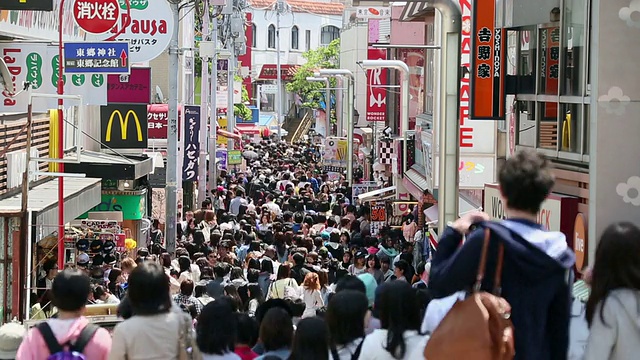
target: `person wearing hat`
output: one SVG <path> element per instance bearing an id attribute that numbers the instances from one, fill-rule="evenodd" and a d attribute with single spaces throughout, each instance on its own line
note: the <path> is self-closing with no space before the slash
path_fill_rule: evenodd
<path id="1" fill-rule="evenodd" d="M 13 321 L 0 326 L 0 360 L 11 360 L 16 359 L 18 350 L 26 334 L 25 326 L 15 321 Z"/>
<path id="2" fill-rule="evenodd" d="M 367 272 L 366 261 L 367 252 L 361 249 L 357 251 L 355 255 L 353 264 L 349 265 L 348 269 L 347 269 L 349 274 L 355 276 L 362 274 Z"/>

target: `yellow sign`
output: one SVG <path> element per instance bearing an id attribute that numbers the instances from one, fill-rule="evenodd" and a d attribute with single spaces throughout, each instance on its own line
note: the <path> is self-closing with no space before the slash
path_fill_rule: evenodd
<path id="1" fill-rule="evenodd" d="M 142 143 L 143 139 L 142 130 L 140 123 L 140 121 L 136 113 L 132 109 L 127 112 L 124 118 L 120 110 L 115 110 L 111 115 L 107 124 L 106 135 L 106 140 L 107 142 L 111 141 L 112 129 L 113 120 L 116 116 L 119 117 L 119 120 L 121 128 L 121 136 L 122 140 L 127 140 L 127 131 L 129 116 L 132 116 L 134 120 L 136 125 L 137 135 L 137 140 Z"/>

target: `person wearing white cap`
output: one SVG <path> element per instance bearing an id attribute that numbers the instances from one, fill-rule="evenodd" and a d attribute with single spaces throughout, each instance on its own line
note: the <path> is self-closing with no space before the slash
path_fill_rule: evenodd
<path id="1" fill-rule="evenodd" d="M 16 359 L 17 350 L 18 350 L 26 333 L 26 330 L 24 326 L 18 322 L 13 321 L 0 326 L 0 360 L 12 360 Z"/>

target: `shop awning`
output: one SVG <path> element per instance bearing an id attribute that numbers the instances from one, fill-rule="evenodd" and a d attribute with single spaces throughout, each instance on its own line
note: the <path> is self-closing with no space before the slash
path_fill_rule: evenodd
<path id="1" fill-rule="evenodd" d="M 243 135 L 260 135 L 261 133 L 260 127 L 255 125 L 256 124 L 238 124 L 237 123 L 236 128 L 239 133 Z"/>
<path id="2" fill-rule="evenodd" d="M 58 179 L 54 179 L 35 186 L 28 193 L 28 210 L 32 212 L 35 218 L 34 225 L 39 233 L 38 237 L 43 237 L 57 230 L 58 220 Z M 68 177 L 64 179 L 64 206 L 65 214 L 64 223 L 69 222 L 87 211 L 101 202 L 101 179 L 97 178 L 76 178 Z M 0 200 L 0 214 L 15 214 L 21 211 L 21 193 L 12 197 Z"/>
<path id="3" fill-rule="evenodd" d="M 237 140 L 241 140 L 241 135 L 239 134 L 229 132 L 225 130 L 219 129 L 217 130 L 217 134 L 227 138 L 229 138 Z"/>
<path id="4" fill-rule="evenodd" d="M 429 11 L 434 11 L 433 9 L 429 9 L 429 1 L 408 1 L 406 4 L 400 17 L 400 21 L 407 21 L 422 20 L 421 18 Z"/>
<path id="5" fill-rule="evenodd" d="M 358 200 L 362 202 L 369 201 L 380 201 L 392 198 L 395 196 L 396 186 L 393 186 L 384 188 L 375 190 L 358 195 Z"/>
<path id="6" fill-rule="evenodd" d="M 414 169 L 410 169 L 405 172 L 405 177 L 418 188 L 422 191 L 423 191 L 430 188 L 428 183 L 424 176 Z"/>
<path id="7" fill-rule="evenodd" d="M 100 152 L 87 151 L 83 150 L 80 155 L 80 163 L 69 163 L 65 164 L 65 172 L 72 173 L 86 174 L 87 177 L 101 178 L 113 180 L 135 180 L 151 173 L 154 169 L 153 160 L 146 156 L 121 156 L 108 154 Z M 69 159 L 77 159 L 76 153 L 68 155 Z"/>
<path id="8" fill-rule="evenodd" d="M 472 211 L 480 210 L 482 209 L 475 206 L 464 198 L 463 196 L 459 196 L 459 215 L 461 216 Z M 425 210 L 424 209 L 424 213 L 429 223 L 434 224 L 438 222 L 438 204 L 436 204 Z"/>

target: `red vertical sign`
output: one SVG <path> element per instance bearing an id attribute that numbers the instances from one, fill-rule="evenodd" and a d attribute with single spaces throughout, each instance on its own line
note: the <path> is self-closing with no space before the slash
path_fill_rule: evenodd
<path id="1" fill-rule="evenodd" d="M 243 55 L 239 55 L 238 59 L 242 67 L 248 67 L 250 72 L 252 68 L 252 53 L 253 35 L 253 31 L 252 14 L 249 12 L 246 13 L 248 26 L 247 25 L 245 30 L 246 46 L 246 53 Z M 243 84 L 247 90 L 249 99 L 253 99 L 252 90 L 252 80 L 250 76 L 243 79 Z"/>
<path id="2" fill-rule="evenodd" d="M 383 69 L 373 69 L 371 70 L 367 70 L 367 93 L 366 120 L 372 122 L 382 122 L 386 121 L 387 100 L 387 91 L 386 87 L 388 84 L 387 70 Z M 387 58 L 385 49 L 368 48 L 368 60 L 379 60 Z"/>
<path id="3" fill-rule="evenodd" d="M 558 95 L 559 65 L 559 27 L 541 28 L 541 74 L 544 94 L 551 95 Z M 557 103 L 553 102 L 546 102 L 544 106 L 544 119 L 557 119 Z"/>
<path id="4" fill-rule="evenodd" d="M 473 4 L 474 8 L 473 13 L 472 39 L 471 74 L 471 119 L 495 120 L 504 119 L 505 115 L 505 85 L 506 35 L 503 29 L 495 27 L 495 0 L 475 0 Z"/>

